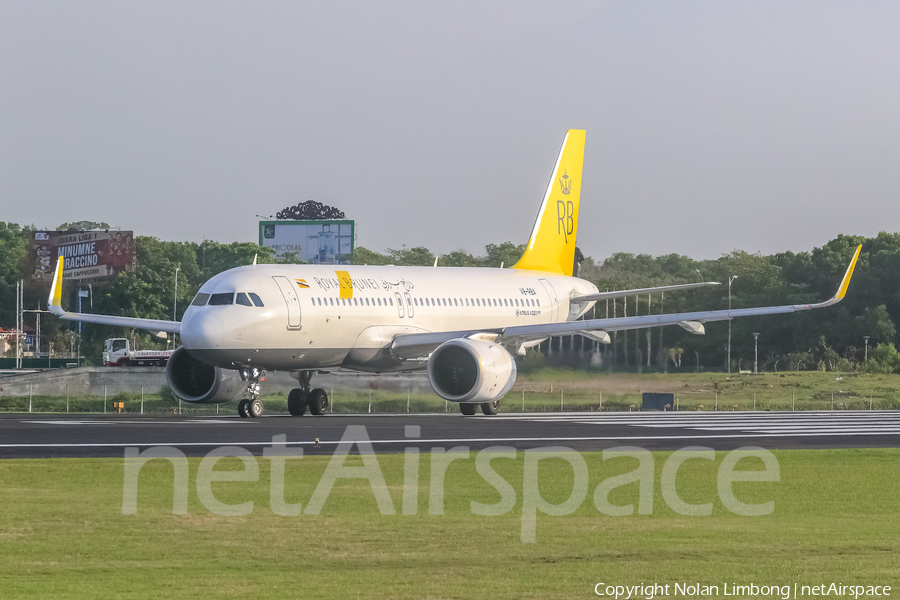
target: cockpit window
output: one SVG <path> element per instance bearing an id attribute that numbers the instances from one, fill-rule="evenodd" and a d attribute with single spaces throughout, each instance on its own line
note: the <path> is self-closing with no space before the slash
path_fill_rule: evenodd
<path id="1" fill-rule="evenodd" d="M 206 304 L 208 300 L 210 295 L 206 293 L 198 293 L 195 297 L 191 304 L 193 306 L 202 306 Z"/>
<path id="2" fill-rule="evenodd" d="M 253 302 L 255 306 L 260 307 L 264 307 L 264 305 L 262 301 L 258 295 L 254 293 L 250 292 L 252 293 L 248 293 L 248 294 L 250 298 Z"/>
<path id="3" fill-rule="evenodd" d="M 227 293 L 218 293 L 210 295 L 209 304 L 211 306 L 229 305 L 233 304 L 234 294 L 232 291 Z"/>
<path id="4" fill-rule="evenodd" d="M 235 303 L 239 305 L 248 306 L 252 306 L 250 300 L 245 293 L 241 292 L 242 293 L 237 293 Z"/>

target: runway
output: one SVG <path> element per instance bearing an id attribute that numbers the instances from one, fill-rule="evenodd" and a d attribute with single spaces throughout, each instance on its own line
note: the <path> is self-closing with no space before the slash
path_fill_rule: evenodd
<path id="1" fill-rule="evenodd" d="M 279 415 L 254 419 L 241 419 L 236 416 L 196 417 L 109 415 L 96 416 L 4 415 L 0 420 L 0 458 L 90 457 L 123 456 L 126 447 L 173 446 L 188 455 L 204 455 L 217 446 L 241 446 L 256 454 L 272 444 L 272 436 L 285 435 L 288 446 L 302 446 L 306 454 L 331 454 L 350 425 L 362 425 L 376 452 L 387 453 L 401 452 L 410 445 L 424 450 L 462 446 L 475 450 L 491 446 L 511 446 L 520 450 L 549 446 L 563 446 L 578 450 L 599 450 L 624 445 L 637 446 L 652 450 L 674 450 L 690 446 L 705 446 L 724 451 L 752 444 L 769 449 L 807 448 L 900 447 L 900 411 L 817 412 L 537 413 L 466 417 L 456 414 L 337 415 L 293 417 Z"/>

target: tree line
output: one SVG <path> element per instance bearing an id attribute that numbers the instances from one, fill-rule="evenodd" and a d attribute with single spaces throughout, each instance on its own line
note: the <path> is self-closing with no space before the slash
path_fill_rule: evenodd
<path id="1" fill-rule="evenodd" d="M 857 245 L 864 245 L 847 297 L 837 306 L 821 310 L 734 320 L 732 326 L 732 370 L 753 368 L 753 333 L 758 333 L 759 370 L 852 370 L 864 367 L 866 349 L 864 337 L 869 337 L 867 370 L 900 371 L 896 324 L 900 318 L 900 233 L 880 233 L 872 238 L 842 235 L 807 252 L 766 255 L 735 251 L 713 260 L 695 260 L 687 256 L 616 253 L 600 261 L 585 257 L 580 276 L 595 283 L 601 291 L 642 288 L 700 281 L 720 281 L 724 285 L 661 295 L 655 294 L 598 303 L 588 316 L 607 317 L 728 308 L 728 281 L 732 276 L 731 301 L 733 308 L 818 302 L 833 296 Z M 135 239 L 135 272 L 121 273 L 115 281 L 95 289 L 82 305 L 85 312 L 163 319 L 180 318 L 201 285 L 211 277 L 227 269 L 251 263 L 256 255 L 258 263 L 274 263 L 273 250 L 253 243 L 173 242 L 139 235 Z M 623 368 L 639 367 L 727 370 L 727 322 L 707 323 L 705 336 L 692 335 L 678 327 L 617 333 L 610 346 L 581 346 L 589 352 L 599 352 L 606 367 Z M 29 278 L 32 227 L 0 222 L 0 327 L 11 329 L 15 325 L 15 281 L 25 279 L 25 308 L 45 308 L 49 282 L 32 282 Z M 524 246 L 508 242 L 487 245 L 482 254 L 471 254 L 463 250 L 437 255 L 425 247 L 402 247 L 379 252 L 357 246 L 352 256 L 352 264 L 433 266 L 464 267 L 510 267 L 521 257 Z M 104 339 L 126 335 L 121 329 L 85 324 L 81 341 L 82 355 L 98 363 Z M 72 345 L 74 324 L 47 317 L 42 322 L 42 334 L 58 349 Z M 70 310 L 75 306 L 75 287 L 68 285 L 63 298 Z M 139 334 L 144 348 L 162 344 L 144 334 Z M 572 342 L 556 342 L 558 348 L 572 347 Z M 179 283 L 175 289 L 175 268 Z"/>

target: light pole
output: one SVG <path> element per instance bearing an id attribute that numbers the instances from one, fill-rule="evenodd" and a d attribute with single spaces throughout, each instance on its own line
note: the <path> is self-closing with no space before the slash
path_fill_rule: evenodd
<path id="1" fill-rule="evenodd" d="M 175 288 L 174 292 L 173 313 L 173 321 L 177 320 L 176 316 L 177 306 L 177 288 L 178 272 L 180 269 L 180 267 L 176 267 L 175 274 Z"/>
<path id="2" fill-rule="evenodd" d="M 732 320 L 729 314 L 728 327 L 728 336 L 727 359 L 727 371 L 730 375 L 731 369 L 731 350 L 732 328 Z M 732 308 L 731 293 L 731 288 L 732 282 L 739 276 L 730 276 L 728 283 L 728 309 L 730 312 Z"/>
<path id="3" fill-rule="evenodd" d="M 754 374 L 758 373 L 758 341 L 759 333 L 753 333 L 754 341 Z"/>
<path id="4" fill-rule="evenodd" d="M 864 345 L 865 349 L 864 354 L 864 362 L 868 363 L 867 362 L 867 353 L 870 336 L 863 336 L 864 340 Z"/>
<path id="5" fill-rule="evenodd" d="M 695 270 L 700 278 L 701 282 L 703 282 L 703 278 L 701 273 L 700 273 L 699 269 L 695 269 Z"/>

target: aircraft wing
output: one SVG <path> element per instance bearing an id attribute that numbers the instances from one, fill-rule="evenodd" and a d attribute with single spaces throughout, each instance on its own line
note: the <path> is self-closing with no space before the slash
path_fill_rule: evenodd
<path id="1" fill-rule="evenodd" d="M 704 323 L 743 317 L 790 313 L 827 307 L 840 302 L 844 297 L 861 250 L 859 245 L 835 295 L 828 300 L 821 303 L 737 309 L 611 318 L 516 326 L 493 329 L 461 331 L 397 334 L 392 345 L 392 350 L 401 357 L 412 358 L 425 356 L 441 344 L 452 339 L 479 337 L 519 349 L 531 342 L 553 336 L 579 334 L 608 343 L 608 332 L 646 328 L 677 324 L 692 333 L 700 335 L 705 333 Z"/>
<path id="2" fill-rule="evenodd" d="M 682 284 L 666 286 L 625 290 L 602 292 L 581 296 L 577 296 L 570 298 L 570 302 L 576 303 L 580 303 L 633 296 L 648 293 L 672 291 L 720 285 L 720 282 L 698 282 L 696 283 Z"/>
<path id="3" fill-rule="evenodd" d="M 61 306 L 61 291 L 63 275 L 62 263 L 64 259 L 60 255 L 48 300 L 48 310 L 62 319 L 108 325 L 128 327 L 156 332 L 180 333 L 181 322 L 172 321 L 127 317 L 66 312 Z"/>

